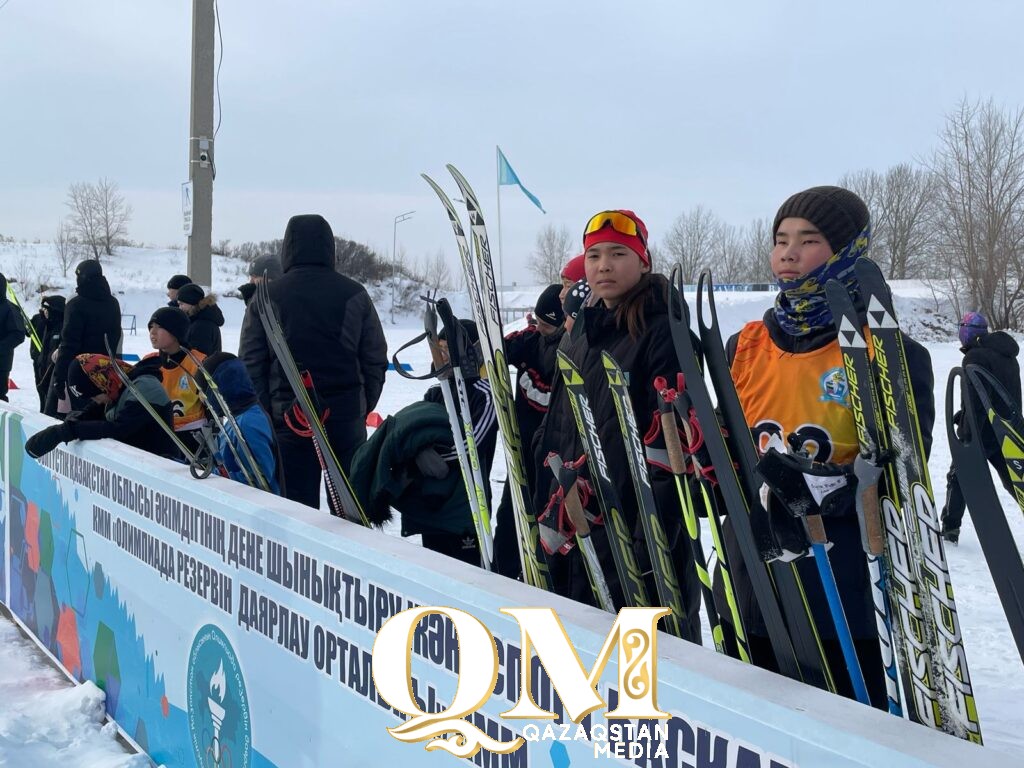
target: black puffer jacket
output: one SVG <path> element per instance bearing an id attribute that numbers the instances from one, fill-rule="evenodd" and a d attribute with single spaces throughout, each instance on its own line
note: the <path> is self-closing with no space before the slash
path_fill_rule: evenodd
<path id="1" fill-rule="evenodd" d="M 77 283 L 76 295 L 66 303 L 63 327 L 51 384 L 52 413 L 49 400 L 47 404 L 47 413 L 52 415 L 56 414 L 56 397 L 63 393 L 66 382 L 68 365 L 76 355 L 86 353 L 106 354 L 104 335 L 109 337 L 111 349 L 117 351 L 121 340 L 121 312 L 119 303 L 112 293 L 105 277 L 98 270 L 98 265 L 86 270 L 81 264 L 76 272 Z"/>
<path id="2" fill-rule="evenodd" d="M 54 364 L 52 357 L 53 353 L 59 347 L 64 318 L 65 299 L 61 296 L 47 296 L 49 318 L 43 318 L 43 324 L 37 330 L 41 344 L 41 349 L 35 358 L 34 364 L 38 381 L 42 382 L 44 375 Z"/>
<path id="3" fill-rule="evenodd" d="M 123 388 L 117 401 L 104 407 L 94 403 L 81 412 L 69 415 L 70 432 L 74 439 L 87 440 L 110 438 L 154 454 L 178 460 L 182 457 L 166 430 L 160 426 L 131 390 Z M 149 369 L 136 366 L 128 375 L 135 387 L 154 409 L 166 426 L 171 427 L 173 422 L 172 405 L 158 375 Z"/>
<path id="4" fill-rule="evenodd" d="M 1019 364 L 1017 360 L 1019 349 L 1017 342 L 1008 334 L 1002 330 L 977 336 L 967 347 L 961 348 L 964 353 L 963 366 L 978 365 L 993 375 L 999 382 L 1018 410 L 1020 410 L 1022 397 Z M 1001 451 L 991 428 L 984 428 L 982 432 L 982 442 L 986 455 L 991 458 L 1001 460 Z M 970 394 L 974 414 L 985 414 L 979 398 L 972 388 Z M 992 397 L 993 405 L 1001 415 L 1009 416 L 999 397 Z M 968 422 L 961 420 L 960 427 L 962 436 Z"/>
<path id="5" fill-rule="evenodd" d="M 662 275 L 646 275 L 632 294 L 645 293 L 643 331 L 633 339 L 625 326 L 618 323 L 614 312 L 600 304 L 583 309 L 570 336 L 563 338 L 561 349 L 573 360 L 581 372 L 605 456 L 608 471 L 619 497 L 626 524 L 634 535 L 634 547 L 641 569 L 647 572 L 648 559 L 638 519 L 636 492 L 626 458 L 626 448 L 602 363 L 602 351 L 610 352 L 624 372 L 642 440 L 658 416 L 658 398 L 653 381 L 661 375 L 674 385 L 679 368 L 669 326 L 667 298 L 668 282 Z M 649 472 L 658 510 L 672 550 L 687 616 L 697 618 L 698 589 L 673 477 L 669 472 L 650 463 L 652 451 L 664 450 L 664 441 L 659 429 L 647 447 Z M 548 413 L 533 445 L 538 475 L 534 502 L 538 512 L 544 510 L 556 488 L 552 475 L 542 464 L 549 451 L 557 451 L 564 461 L 574 460 L 584 454 L 563 380 L 557 374 Z M 578 600 L 589 601 L 589 589 L 576 548 L 567 555 L 555 555 L 550 558 L 557 589 Z M 602 563 L 614 601 L 621 607 L 622 591 L 610 554 L 605 526 L 595 526 L 591 537 Z M 600 513 L 593 497 L 587 506 L 592 513 Z M 657 600 L 652 584 L 648 584 L 649 598 Z M 691 628 L 694 639 L 699 638 L 699 624 Z M 589 478 L 592 469 L 588 466 L 583 473 Z M 563 581 L 568 570 L 568 584 Z"/>
<path id="6" fill-rule="evenodd" d="M 7 282 L 4 276 L 0 274 L 0 369 L 10 372 L 14 349 L 25 341 L 27 329 L 21 310 L 7 299 Z"/>
<path id="7" fill-rule="evenodd" d="M 361 285 L 335 271 L 335 241 L 329 224 L 319 215 L 294 216 L 289 222 L 282 246 L 283 277 L 269 283 L 270 297 L 278 312 L 286 340 L 299 368 L 309 370 L 323 406 L 330 408 L 332 420 L 362 423 L 379 400 L 387 368 L 386 342 L 381 324 L 369 295 Z M 295 398 L 278 362 L 271 351 L 253 301 L 247 307 L 241 331 L 239 353 L 248 370 L 262 403 L 272 415 L 276 426 L 283 426 L 283 414 L 292 404 Z"/>
<path id="8" fill-rule="evenodd" d="M 193 350 L 201 352 L 208 356 L 222 351 L 220 327 L 224 325 L 225 319 L 221 310 L 217 304 L 217 297 L 213 293 L 204 297 L 189 315 L 190 321 L 189 331 L 185 345 Z"/>

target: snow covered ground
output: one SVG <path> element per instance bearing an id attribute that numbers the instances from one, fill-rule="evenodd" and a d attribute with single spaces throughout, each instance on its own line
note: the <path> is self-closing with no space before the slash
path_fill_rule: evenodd
<path id="1" fill-rule="evenodd" d="M 0 619 L 0 766 L 135 765 L 101 727 L 97 700 L 102 693 L 89 684 L 73 690 L 63 685 L 61 676 L 48 669 L 43 657 L 17 638 L 17 632 L 6 619 Z M 968 517 L 958 546 L 947 550 L 986 745 L 1018 760 L 1024 752 L 1024 673 L 977 540 Z M 944 478 L 950 463 L 943 409 L 946 375 L 962 359 L 955 338 L 956 320 L 947 304 L 936 303 L 929 288 L 919 281 L 901 281 L 895 286 L 898 312 L 911 334 L 925 343 L 932 355 L 937 413 L 930 467 L 939 506 L 945 495 Z M 149 315 L 165 301 L 164 286 L 170 274 L 184 272 L 186 257 L 183 251 L 130 248 L 103 262 L 105 272 L 126 313 L 136 314 L 137 335 L 125 334 L 124 352 L 142 355 L 151 351 L 145 328 Z M 0 244 L 0 269 L 8 278 L 19 277 L 23 284 L 59 286 L 51 292 L 73 295 L 74 278 L 62 279 L 49 244 Z M 723 334 L 728 337 L 746 321 L 760 316 L 775 296 L 770 293 L 722 293 L 716 298 Z M 389 374 L 377 411 L 386 415 L 421 397 L 428 384 Z M 388 324 L 387 290 L 373 291 L 392 352 L 421 331 L 418 317 L 396 315 L 396 324 Z M 10 393 L 11 402 L 25 408 L 38 408 L 27 344 L 17 349 L 12 378 L 20 388 Z M 222 295 L 244 282 L 244 264 L 215 256 L 213 290 Z M 225 350 L 236 351 L 243 307 L 239 298 L 223 297 L 219 300 L 227 321 L 222 331 Z M 1019 548 L 1024 544 L 1024 518 L 1013 499 L 995 483 Z M 505 306 L 528 306 L 543 287 L 521 288 L 505 298 Z M 427 350 L 422 346 L 402 354 L 417 374 L 428 367 Z M 457 313 L 469 316 L 465 293 L 449 295 Z M 16 285 L 30 315 L 37 310 L 38 300 Z M 505 468 L 497 461 L 492 481 L 499 496 Z"/>

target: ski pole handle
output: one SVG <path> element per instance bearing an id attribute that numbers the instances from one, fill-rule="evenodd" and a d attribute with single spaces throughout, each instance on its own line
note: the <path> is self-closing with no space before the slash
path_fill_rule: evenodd
<path id="1" fill-rule="evenodd" d="M 869 555 L 879 557 L 883 554 L 885 545 L 885 536 L 882 526 L 877 483 L 858 490 L 863 511 L 863 521 L 866 550 Z"/>
<path id="2" fill-rule="evenodd" d="M 678 433 L 674 414 L 669 403 L 662 403 L 660 416 L 671 470 L 675 475 L 684 475 L 686 471 L 686 466 L 680 438 Z"/>
<path id="3" fill-rule="evenodd" d="M 564 494 L 564 502 L 568 515 L 576 530 L 578 535 L 585 538 L 589 536 L 591 532 L 590 525 L 583 510 L 580 500 L 576 481 L 572 485 L 567 488 Z"/>
<path id="4" fill-rule="evenodd" d="M 867 554 L 877 557 L 882 556 L 885 548 L 886 535 L 882 523 L 879 496 L 879 480 L 882 474 L 882 469 L 878 462 L 859 454 L 854 461 L 854 472 L 857 482 L 856 509 L 861 530 L 862 546 Z"/>
<path id="5" fill-rule="evenodd" d="M 816 514 L 803 516 L 803 520 L 810 544 L 818 544 L 822 545 L 827 544 L 828 541 L 821 515 Z"/>
<path id="6" fill-rule="evenodd" d="M 658 402 L 661 425 L 665 440 L 671 470 L 673 474 L 681 476 L 686 473 L 686 465 L 681 443 L 676 425 L 672 402 L 676 396 L 675 390 L 669 389 L 665 377 L 658 376 L 654 381 L 653 385 L 660 398 Z"/>

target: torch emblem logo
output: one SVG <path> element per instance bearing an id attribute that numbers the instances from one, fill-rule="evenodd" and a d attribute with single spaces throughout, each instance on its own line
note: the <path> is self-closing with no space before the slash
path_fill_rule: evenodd
<path id="1" fill-rule="evenodd" d="M 207 768 L 249 768 L 251 761 L 251 725 L 245 685 L 238 659 L 228 639 L 220 629 L 213 625 L 204 625 L 194 639 L 189 659 L 187 675 L 188 717 L 191 739 L 197 765 Z"/>

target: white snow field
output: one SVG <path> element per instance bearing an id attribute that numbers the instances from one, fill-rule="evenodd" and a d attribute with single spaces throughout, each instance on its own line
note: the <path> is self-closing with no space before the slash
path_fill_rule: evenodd
<path id="1" fill-rule="evenodd" d="M 0 766 L 130 766 L 146 764 L 144 757 L 127 755 L 102 722 L 101 692 L 90 684 L 72 688 L 5 618 L 0 617 Z M 986 746 L 1003 754 L 993 756 L 992 764 L 1019 764 L 1024 754 L 1024 667 L 1019 659 L 978 542 L 967 515 L 959 546 L 946 548 Z M 957 320 L 947 302 L 936 301 L 927 285 L 920 281 L 900 281 L 893 286 L 904 327 L 930 350 L 935 376 L 936 419 L 930 469 L 939 507 L 945 501 L 945 474 L 950 464 L 943 407 L 947 372 L 962 360 L 955 337 Z M 166 301 L 163 288 L 170 275 L 184 271 L 186 259 L 184 251 L 127 248 L 103 261 L 104 271 L 125 313 L 136 315 L 137 335 L 125 331 L 124 352 L 142 355 L 151 351 L 145 326 L 149 315 Z M 38 295 L 28 296 L 24 288 L 40 281 L 59 287 L 51 291 L 73 296 L 74 278 L 61 278 L 50 244 L 0 243 L 0 270 L 9 278 L 20 277 L 23 285 L 14 285 L 31 316 L 38 308 Z M 747 321 L 760 317 L 775 297 L 770 293 L 721 293 L 717 300 L 723 334 L 727 337 Z M 421 331 L 418 316 L 397 314 L 395 325 L 388 325 L 390 285 L 371 290 L 384 323 L 390 353 Z M 428 384 L 389 373 L 378 410 L 384 416 L 421 397 Z M 30 410 L 38 407 L 27 343 L 17 349 L 11 377 L 20 388 L 10 393 L 10 402 Z M 245 266 L 237 260 L 215 257 L 213 290 L 220 295 L 244 282 Z M 222 332 L 224 350 L 236 351 L 243 310 L 241 299 L 222 296 L 219 302 L 227 320 Z M 1024 544 L 1024 515 L 997 480 L 995 484 L 1019 548 Z M 533 286 L 505 293 L 504 306 L 530 306 L 544 286 Z M 421 346 L 402 355 L 418 374 L 429 364 L 426 349 Z M 449 297 L 458 315 L 469 316 L 466 292 L 451 292 Z M 498 460 L 492 478 L 498 499 L 505 466 Z M 705 642 L 710 645 L 710 632 L 704 631 Z M 424 552 L 424 558 L 440 556 Z"/>

